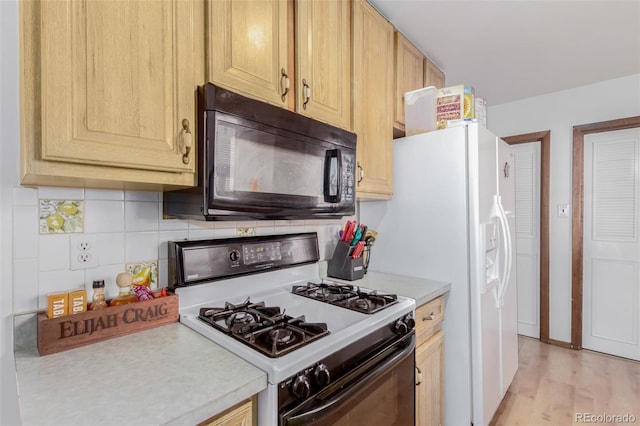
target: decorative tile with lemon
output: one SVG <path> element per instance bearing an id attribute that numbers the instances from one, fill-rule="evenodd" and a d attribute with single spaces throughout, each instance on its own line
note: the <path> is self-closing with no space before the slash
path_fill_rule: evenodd
<path id="1" fill-rule="evenodd" d="M 59 200 L 39 199 L 39 228 L 40 234 L 80 233 L 84 232 L 84 201 L 80 200 Z"/>
<path id="2" fill-rule="evenodd" d="M 151 260 L 126 264 L 126 270 L 133 275 L 132 287 L 145 286 L 149 287 L 149 289 L 154 290 L 158 289 L 158 264 L 157 260 Z"/>

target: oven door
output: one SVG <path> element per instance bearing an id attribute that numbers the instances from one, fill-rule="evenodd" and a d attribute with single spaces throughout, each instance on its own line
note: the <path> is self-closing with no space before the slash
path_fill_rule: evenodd
<path id="1" fill-rule="evenodd" d="M 355 150 L 326 141 L 220 112 L 211 112 L 207 114 L 208 162 L 208 207 L 210 215 L 249 215 L 254 218 L 297 218 L 347 215 L 355 212 L 354 174 Z"/>
<path id="2" fill-rule="evenodd" d="M 292 410 L 282 415 L 280 419 L 282 425 L 334 425 L 357 426 L 382 425 L 413 426 L 415 419 L 415 401 L 414 360 L 415 338 L 413 332 L 400 341 L 378 353 L 365 362 L 354 368 L 351 372 Z"/>

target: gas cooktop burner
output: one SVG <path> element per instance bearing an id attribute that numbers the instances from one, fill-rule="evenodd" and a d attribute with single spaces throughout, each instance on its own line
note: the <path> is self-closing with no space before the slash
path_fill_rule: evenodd
<path id="1" fill-rule="evenodd" d="M 374 290 L 364 290 L 358 287 L 352 285 L 332 283 L 315 283 L 309 282 L 305 285 L 301 285 L 293 286 L 291 293 L 311 298 L 310 299 L 316 300 L 368 314 L 372 314 L 381 310 L 393 304 L 397 303 L 397 295 L 393 294 L 380 293 Z"/>
<path id="2" fill-rule="evenodd" d="M 307 323 L 304 316 L 294 317 L 288 316 L 277 307 L 266 307 L 264 302 L 252 303 L 247 299 L 244 303 L 237 305 L 226 302 L 224 308 L 201 308 L 198 318 L 206 323 L 270 357 L 278 357 L 329 334 L 326 323 Z"/>

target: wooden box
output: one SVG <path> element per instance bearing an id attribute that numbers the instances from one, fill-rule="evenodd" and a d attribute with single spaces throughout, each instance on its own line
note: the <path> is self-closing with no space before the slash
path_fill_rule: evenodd
<path id="1" fill-rule="evenodd" d="M 111 307 L 105 309 L 92 311 L 50 319 L 43 313 L 38 314 L 38 348 L 40 355 L 46 355 L 83 346 L 101 341 L 176 322 L 179 318 L 178 309 L 178 295 L 170 293 L 165 297 L 161 297 L 150 300 Z"/>

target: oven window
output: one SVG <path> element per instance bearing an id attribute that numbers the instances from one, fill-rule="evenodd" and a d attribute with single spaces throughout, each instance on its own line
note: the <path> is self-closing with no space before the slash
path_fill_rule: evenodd
<path id="1" fill-rule="evenodd" d="M 380 425 L 413 426 L 415 417 L 414 411 L 415 403 L 414 365 L 413 350 L 408 356 L 384 373 L 371 380 L 366 376 L 349 385 L 360 388 L 355 392 L 349 392 L 349 386 L 341 386 L 336 390 L 320 393 L 307 403 L 285 416 L 283 420 L 284 425 L 323 425 L 363 426 Z"/>

